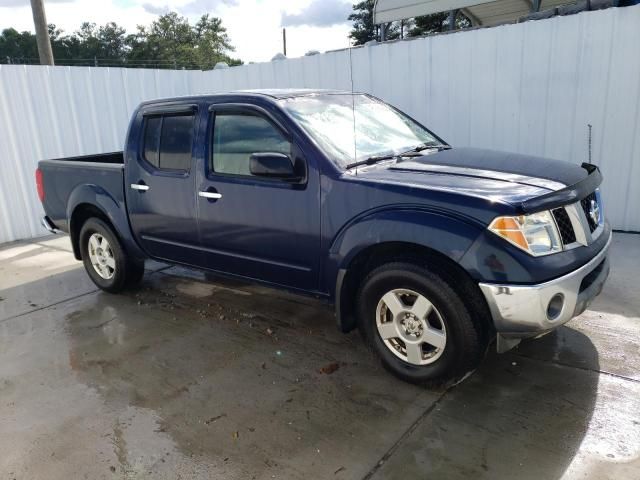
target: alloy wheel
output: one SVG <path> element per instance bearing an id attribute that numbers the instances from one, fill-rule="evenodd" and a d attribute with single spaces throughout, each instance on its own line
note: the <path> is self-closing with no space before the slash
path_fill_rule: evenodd
<path id="1" fill-rule="evenodd" d="M 446 347 L 447 335 L 445 324 L 441 315 L 431 302 L 424 296 L 414 291 L 406 289 L 394 289 L 383 295 L 379 301 L 376 310 L 376 324 L 378 332 L 386 347 L 395 355 L 406 362 L 415 365 L 428 365 L 438 360 Z"/>

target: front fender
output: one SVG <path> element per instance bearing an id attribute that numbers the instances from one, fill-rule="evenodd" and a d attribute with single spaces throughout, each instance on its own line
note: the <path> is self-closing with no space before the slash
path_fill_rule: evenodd
<path id="1" fill-rule="evenodd" d="M 77 186 L 70 195 L 67 206 L 67 217 L 69 220 L 69 229 L 76 258 L 80 259 L 78 244 L 75 240 L 79 234 L 79 231 L 73 231 L 74 215 L 84 205 L 89 205 L 99 210 L 112 224 L 118 237 L 122 242 L 127 253 L 131 256 L 138 259 L 144 259 L 146 256 L 134 240 L 130 227 L 127 214 L 126 207 L 123 200 L 116 199 L 103 188 L 97 185 L 91 184 L 83 184 Z"/>
<path id="2" fill-rule="evenodd" d="M 409 243 L 429 248 L 449 257 L 457 263 L 485 227 L 473 219 L 454 212 L 438 211 L 412 207 L 398 207 L 374 211 L 355 219 L 343 228 L 336 236 L 329 250 L 329 255 L 338 269 L 347 267 L 356 255 L 365 248 L 385 242 L 398 242 Z"/>
<path id="3" fill-rule="evenodd" d="M 480 234 L 484 228 L 478 221 L 455 212 L 439 211 L 416 207 L 395 207 L 371 212 L 352 221 L 339 232 L 330 247 L 327 277 L 330 292 L 335 299 L 335 283 L 340 271 L 346 271 L 352 260 L 365 249 L 371 246 L 388 242 L 399 242 L 426 247 L 446 256 L 457 263 Z"/>

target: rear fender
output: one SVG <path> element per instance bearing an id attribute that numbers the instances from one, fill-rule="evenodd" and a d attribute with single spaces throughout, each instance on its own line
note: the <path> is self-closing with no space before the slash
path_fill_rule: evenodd
<path id="1" fill-rule="evenodd" d="M 77 259 L 81 259 L 77 238 L 80 226 L 74 226 L 74 217 L 85 204 L 95 208 L 99 211 L 108 219 L 115 229 L 115 233 L 121 241 L 128 255 L 138 259 L 144 259 L 146 256 L 134 240 L 130 227 L 127 214 L 126 207 L 123 201 L 118 201 L 104 189 L 96 185 L 88 185 L 84 184 L 76 187 L 72 192 L 69 198 L 67 209 L 67 217 L 69 220 L 69 232 L 71 236 L 74 254 Z"/>

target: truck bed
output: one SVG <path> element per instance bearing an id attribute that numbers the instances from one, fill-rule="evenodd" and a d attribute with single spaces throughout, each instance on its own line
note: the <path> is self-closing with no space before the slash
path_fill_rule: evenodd
<path id="1" fill-rule="evenodd" d="M 124 205 L 124 170 L 123 151 L 101 154 L 70 157 L 39 161 L 39 168 L 42 172 L 45 197 L 43 204 L 47 216 L 54 227 L 65 232 L 69 232 L 68 217 L 71 213 L 66 211 L 71 196 L 75 195 L 88 201 L 95 200 L 89 197 L 97 190 L 105 193 L 120 205 Z M 86 188 L 90 185 L 91 189 Z"/>
<path id="2" fill-rule="evenodd" d="M 114 152 L 98 154 L 86 155 L 71 157 L 65 157 L 56 159 L 44 160 L 50 162 L 74 162 L 95 163 L 118 164 L 124 164 L 123 155 L 123 151 L 117 151 L 119 152 Z"/>

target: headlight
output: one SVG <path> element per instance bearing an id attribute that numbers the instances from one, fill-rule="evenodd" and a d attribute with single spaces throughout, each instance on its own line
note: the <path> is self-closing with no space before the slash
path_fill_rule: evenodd
<path id="1" fill-rule="evenodd" d="M 499 217 L 493 220 L 489 226 L 489 230 L 503 238 L 519 248 L 534 256 L 540 256 L 558 252 L 562 250 L 562 246 L 558 230 L 552 215 L 549 211 L 545 211 L 533 214 L 516 216 L 509 216 Z"/>

